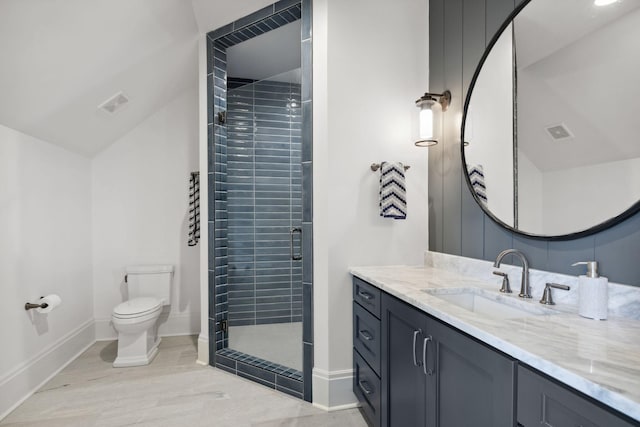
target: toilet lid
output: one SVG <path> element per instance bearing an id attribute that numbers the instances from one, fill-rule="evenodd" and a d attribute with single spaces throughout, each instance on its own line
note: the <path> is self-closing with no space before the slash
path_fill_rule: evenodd
<path id="1" fill-rule="evenodd" d="M 115 307 L 113 311 L 114 315 L 121 316 L 127 316 L 138 315 L 153 311 L 161 305 L 161 301 L 156 298 L 150 297 L 143 297 L 139 298 L 135 298 L 124 302 Z"/>

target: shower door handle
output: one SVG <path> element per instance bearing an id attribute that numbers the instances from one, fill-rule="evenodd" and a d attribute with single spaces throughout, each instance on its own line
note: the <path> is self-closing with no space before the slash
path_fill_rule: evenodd
<path id="1" fill-rule="evenodd" d="M 302 228 L 296 227 L 295 227 L 290 230 L 290 249 L 291 259 L 295 261 L 303 260 L 302 259 Z M 298 233 L 300 237 L 299 240 L 299 250 L 297 254 L 294 251 L 294 234 Z"/>

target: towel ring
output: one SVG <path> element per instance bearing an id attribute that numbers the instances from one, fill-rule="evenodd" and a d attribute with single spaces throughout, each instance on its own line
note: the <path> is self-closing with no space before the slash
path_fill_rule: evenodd
<path id="1" fill-rule="evenodd" d="M 374 172 L 375 172 L 382 166 L 378 163 L 372 163 L 370 166 L 371 170 Z M 410 167 L 409 165 L 405 165 L 404 168 L 405 172 L 406 171 L 411 168 Z"/>

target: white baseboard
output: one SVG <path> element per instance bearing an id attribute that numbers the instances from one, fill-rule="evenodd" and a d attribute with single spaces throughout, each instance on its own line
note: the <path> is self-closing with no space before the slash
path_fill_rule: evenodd
<path id="1" fill-rule="evenodd" d="M 185 312 L 183 313 L 162 313 L 160 319 L 160 323 L 158 335 L 162 337 L 168 336 L 197 335 L 200 331 L 200 313 L 196 312 Z M 113 327 L 110 318 L 95 319 L 95 335 L 97 341 L 117 340 L 117 333 Z"/>
<path id="2" fill-rule="evenodd" d="M 314 367 L 312 374 L 313 400 L 313 405 L 327 411 L 334 411 L 358 407 L 358 402 L 352 390 L 353 374 L 353 369 L 329 372 Z"/>
<path id="3" fill-rule="evenodd" d="M 335 412 L 344 410 L 353 409 L 357 408 L 361 406 L 360 403 L 353 403 L 337 406 L 330 407 L 326 407 L 314 402 L 312 405 L 317 408 L 328 412 Z"/>
<path id="4" fill-rule="evenodd" d="M 94 320 L 90 319 L 52 344 L 18 366 L 0 378 L 0 421 L 76 358 L 95 342 L 94 327 Z"/>
<path id="5" fill-rule="evenodd" d="M 198 338 L 198 356 L 197 363 L 203 365 L 209 365 L 209 338 L 201 333 Z"/>

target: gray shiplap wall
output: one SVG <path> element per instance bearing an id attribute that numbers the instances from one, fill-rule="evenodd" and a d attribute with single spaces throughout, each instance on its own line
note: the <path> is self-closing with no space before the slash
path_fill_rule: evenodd
<path id="1" fill-rule="evenodd" d="M 430 0 L 430 92 L 439 92 L 449 88 L 453 96 L 451 108 L 445 113 L 443 142 L 429 150 L 429 250 L 480 259 L 493 260 L 501 250 L 514 247 L 525 253 L 533 268 L 568 274 L 583 274 L 582 269 L 570 267 L 576 261 L 599 260 L 601 274 L 616 282 L 640 286 L 640 213 L 605 231 L 576 240 L 551 242 L 526 238 L 503 229 L 492 221 L 477 205 L 466 185 L 461 167 L 459 119 L 471 80 L 485 49 L 504 21 L 522 0 Z"/>

